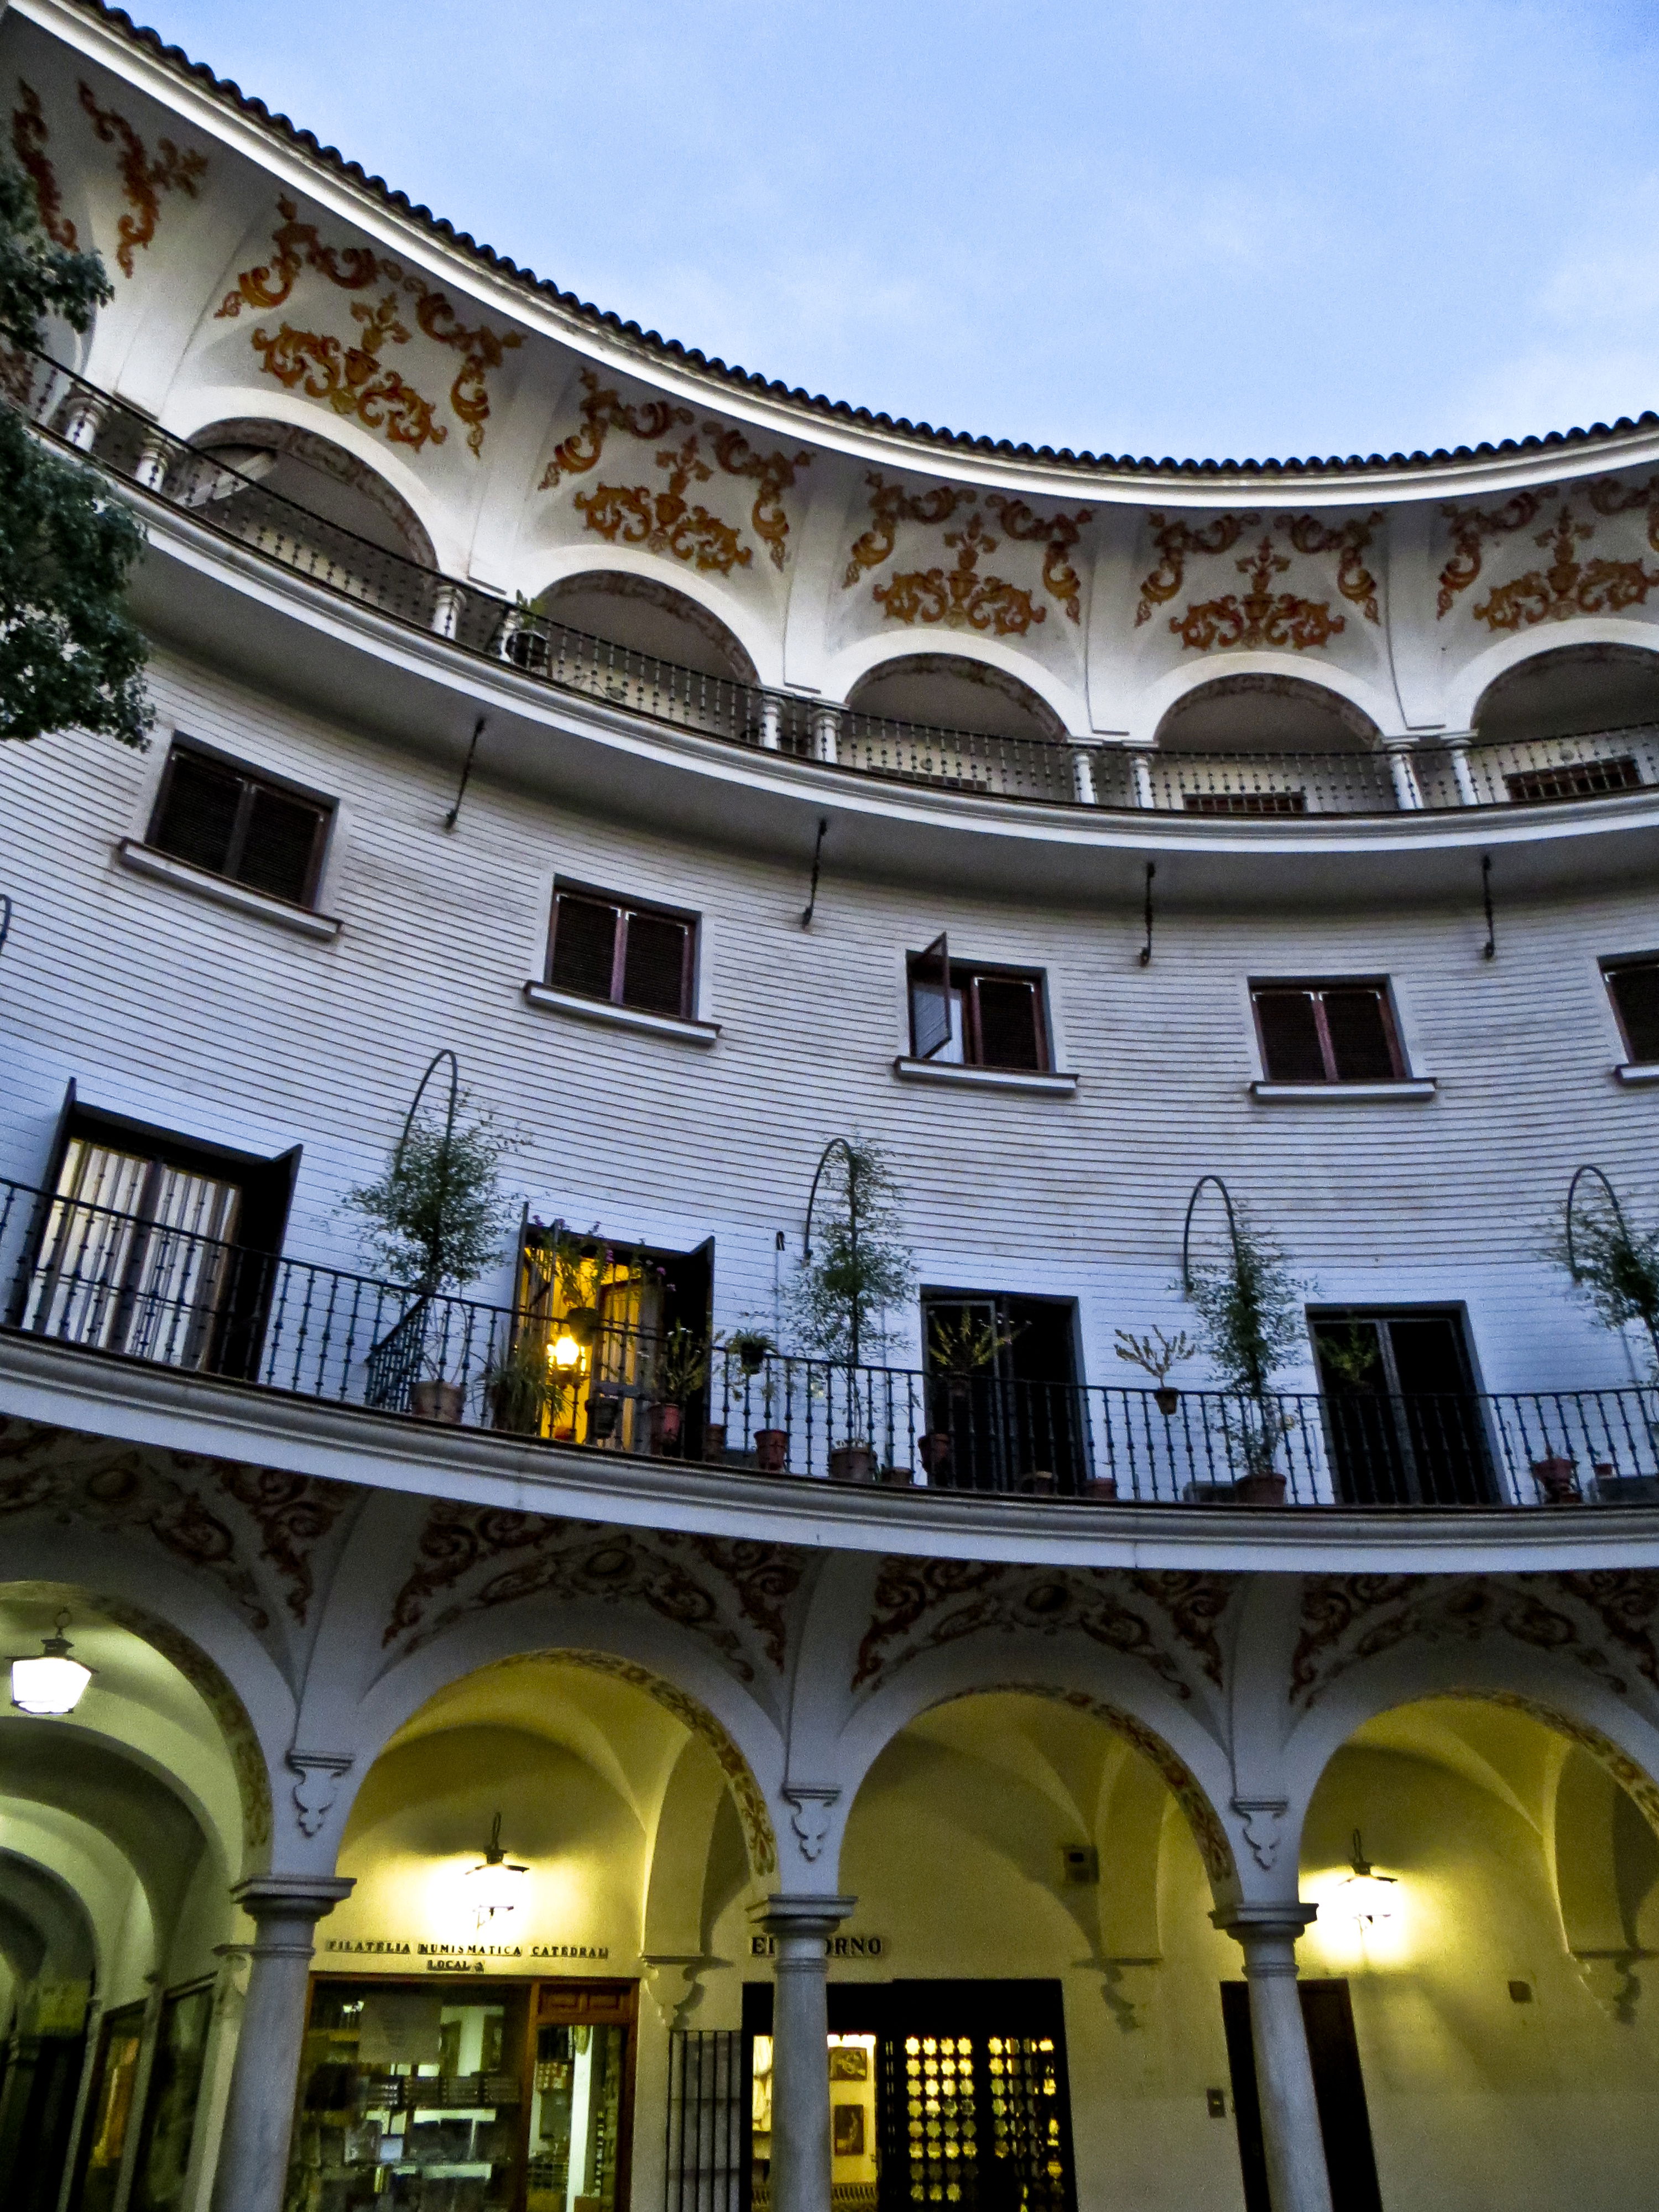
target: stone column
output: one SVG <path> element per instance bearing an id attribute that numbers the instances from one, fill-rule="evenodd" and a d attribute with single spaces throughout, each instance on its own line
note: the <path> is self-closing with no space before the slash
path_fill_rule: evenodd
<path id="1" fill-rule="evenodd" d="M 782 702 L 776 694 L 763 693 L 761 696 L 761 713 L 759 728 L 759 742 L 762 749 L 775 751 L 781 750 L 781 713 Z"/>
<path id="2" fill-rule="evenodd" d="M 1152 809 L 1155 805 L 1151 771 L 1151 756 L 1145 750 L 1134 750 L 1129 756 L 1134 806 L 1142 809 Z"/>
<path id="3" fill-rule="evenodd" d="M 1262 2131 L 1273 2212 L 1332 2212 L 1332 2201 L 1297 1981 L 1296 1942 L 1318 1909 L 1292 1902 L 1282 1905 L 1246 1904 L 1212 1915 L 1216 1923 L 1239 1942 L 1244 1954 Z"/>
<path id="4" fill-rule="evenodd" d="M 839 755 L 840 709 L 832 706 L 818 706 L 812 710 L 814 750 L 816 757 L 824 764 L 836 764 Z"/>
<path id="5" fill-rule="evenodd" d="M 1097 804 L 1093 759 L 1095 746 L 1092 741 L 1070 738 L 1067 742 L 1071 748 L 1074 802 L 1086 807 Z"/>
<path id="6" fill-rule="evenodd" d="M 465 588 L 454 580 L 444 579 L 438 583 L 434 592 L 432 617 L 432 628 L 435 635 L 444 639 L 453 639 L 457 634 L 465 603 Z"/>
<path id="7" fill-rule="evenodd" d="M 1468 751 L 1473 740 L 1473 732 L 1449 732 L 1439 738 L 1438 742 L 1448 756 L 1460 806 L 1476 807 L 1480 801 L 1468 759 Z"/>
<path id="8" fill-rule="evenodd" d="M 171 459 L 172 441 L 157 425 L 145 430 L 134 471 L 134 480 L 142 487 L 159 493 L 164 489 Z"/>
<path id="9" fill-rule="evenodd" d="M 1396 805 L 1402 811 L 1421 811 L 1423 799 L 1410 757 L 1413 740 L 1402 738 L 1389 738 L 1384 740 Z"/>
<path id="10" fill-rule="evenodd" d="M 67 442 L 81 450 L 91 451 L 107 414 L 109 402 L 106 395 L 84 388 L 76 392 L 65 417 L 62 432 Z"/>
<path id="11" fill-rule="evenodd" d="M 853 1909 L 856 1899 L 842 1897 L 774 1895 L 753 1911 L 757 1923 L 776 1942 L 775 1969 L 771 2201 L 773 2212 L 830 2212 L 832 2172 L 827 2047 L 826 1942 Z"/>
<path id="12" fill-rule="evenodd" d="M 282 2212 L 315 1924 L 355 1887 L 351 1879 L 321 1875 L 271 1875 L 252 1877 L 237 1885 L 231 1894 L 255 1923 L 255 1938 L 247 1948 L 250 1969 L 211 2200 L 212 2212 Z"/>

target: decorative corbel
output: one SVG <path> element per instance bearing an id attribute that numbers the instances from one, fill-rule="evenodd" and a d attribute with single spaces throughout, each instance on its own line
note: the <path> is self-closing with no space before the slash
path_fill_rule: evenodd
<path id="1" fill-rule="evenodd" d="M 289 1749 L 286 1760 L 296 1777 L 292 1793 L 299 1828 L 306 1838 L 314 1837 L 324 1825 L 333 1803 L 340 1778 L 354 1765 L 354 1755 L 301 1750 L 297 1747 Z"/>
<path id="2" fill-rule="evenodd" d="M 1281 1841 L 1279 1824 L 1288 1809 L 1288 1798 L 1248 1798 L 1235 1796 L 1231 1801 L 1231 1808 L 1241 1821 L 1246 1842 L 1258 1867 L 1265 1873 L 1273 1870 Z"/>
<path id="3" fill-rule="evenodd" d="M 641 1954 L 646 1982 L 666 2031 L 681 2031 L 702 1999 L 701 1978 L 705 1971 L 717 1961 L 700 1954 Z"/>
<path id="4" fill-rule="evenodd" d="M 790 1823 L 801 1855 L 809 1863 L 817 1862 L 823 1851 L 831 1822 L 831 1811 L 842 1795 L 839 1787 L 809 1785 L 788 1785 L 781 1793 L 791 1806 Z"/>

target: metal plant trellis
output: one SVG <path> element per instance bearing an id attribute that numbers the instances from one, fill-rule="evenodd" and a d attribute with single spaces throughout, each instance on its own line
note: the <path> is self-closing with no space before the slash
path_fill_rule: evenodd
<path id="1" fill-rule="evenodd" d="M 1210 1172 L 1200 1177 L 1190 1195 L 1184 1220 L 1182 1251 L 1182 1293 L 1190 1297 L 1192 1288 L 1192 1277 L 1190 1267 L 1190 1241 L 1193 1219 L 1200 1196 L 1206 1184 L 1213 1183 L 1220 1194 L 1225 1210 L 1236 1269 L 1242 1265 L 1243 1255 L 1234 1206 L 1225 1184 L 1220 1176 Z"/>
<path id="2" fill-rule="evenodd" d="M 441 1249 L 428 1254 L 427 1270 L 422 1280 L 413 1287 L 413 1302 L 368 1355 L 367 1397 L 371 1406 L 406 1411 L 411 1388 L 419 1375 L 426 1346 L 432 1303 L 442 1279 Z M 449 1061 L 449 1082 L 440 1188 L 440 1221 L 447 1192 L 447 1168 L 459 1097 L 459 1064 L 453 1050 L 442 1048 L 433 1058 L 420 1079 L 393 1153 L 390 1176 L 394 1182 L 401 1170 L 405 1151 L 428 1083 L 442 1060 Z"/>
<path id="3" fill-rule="evenodd" d="M 459 1096 L 459 1063 L 453 1049 L 444 1048 L 435 1053 L 419 1081 L 404 1124 L 392 1161 L 391 1180 L 395 1182 L 401 1171 L 404 1155 L 428 1083 L 442 1060 L 450 1063 L 444 1137 L 441 1148 L 437 1218 L 441 1224 L 448 1193 L 448 1176 Z M 431 1279 L 420 1286 L 428 1296 L 436 1291 L 442 1279 L 441 1250 L 434 1250 L 430 1255 Z"/>
<path id="4" fill-rule="evenodd" d="M 805 1215 L 803 1240 L 803 1265 L 811 1265 L 812 1253 L 811 1235 L 813 1212 L 821 1178 L 832 1155 L 839 1147 L 847 1162 L 849 1228 L 849 1262 L 854 1286 L 851 1302 L 849 1339 L 849 1367 L 855 1369 L 860 1362 L 860 1316 L 861 1299 L 857 1289 L 859 1206 L 857 1157 L 848 1139 L 834 1138 L 824 1146 L 812 1179 Z"/>
<path id="5" fill-rule="evenodd" d="M 1569 1271 L 1575 1284 L 1583 1280 L 1583 1272 L 1579 1266 L 1574 1235 L 1574 1209 L 1579 1186 L 1586 1177 L 1593 1177 L 1601 1185 L 1627 1248 L 1633 1243 L 1628 1222 L 1614 1188 L 1604 1171 L 1594 1164 L 1583 1164 L 1576 1170 L 1570 1182 L 1565 1205 L 1565 1243 Z M 1655 1354 L 1656 1370 L 1659 1372 L 1659 1308 L 1641 1314 Z"/>

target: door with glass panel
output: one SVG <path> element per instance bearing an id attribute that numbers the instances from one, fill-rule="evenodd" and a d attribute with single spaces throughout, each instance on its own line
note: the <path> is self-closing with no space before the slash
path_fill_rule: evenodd
<path id="1" fill-rule="evenodd" d="M 84 1346 L 183 1367 L 205 1365 L 229 1284 L 242 1195 L 237 1183 L 167 1164 L 156 1158 L 75 1136 L 67 1146 L 28 1285 L 23 1324 L 34 1332 Z"/>
<path id="2" fill-rule="evenodd" d="M 1497 1493 L 1479 1395 L 1474 1391 L 1462 1315 L 1456 1310 L 1419 1309 L 1320 1310 L 1310 1315 L 1321 1383 L 1323 1415 L 1335 1485 L 1342 1501 L 1353 1504 L 1474 1504 L 1490 1502 Z"/>

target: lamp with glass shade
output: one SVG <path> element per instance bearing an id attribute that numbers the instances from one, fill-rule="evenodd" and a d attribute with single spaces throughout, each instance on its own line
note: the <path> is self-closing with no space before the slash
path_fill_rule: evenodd
<path id="1" fill-rule="evenodd" d="M 65 1717 L 76 1709 L 95 1670 L 71 1656 L 72 1645 L 64 1632 L 70 1617 L 67 1609 L 57 1615 L 54 1634 L 43 1638 L 40 1655 L 15 1656 L 11 1662 L 11 1701 L 15 1709 L 35 1717 Z"/>
<path id="2" fill-rule="evenodd" d="M 1397 1899 L 1398 1878 L 1378 1875 L 1374 1867 L 1364 1856 L 1360 1830 L 1353 1831 L 1350 1863 L 1352 1870 L 1339 1893 L 1341 1911 L 1364 1924 L 1374 1924 L 1392 1918 Z"/>
<path id="3" fill-rule="evenodd" d="M 530 1871 L 526 1864 L 509 1861 L 501 1843 L 501 1814 L 498 1810 L 494 1816 L 489 1841 L 483 1860 L 465 1875 L 466 1893 L 479 1928 L 497 1916 L 514 1911 L 525 1894 L 521 1879 Z"/>

